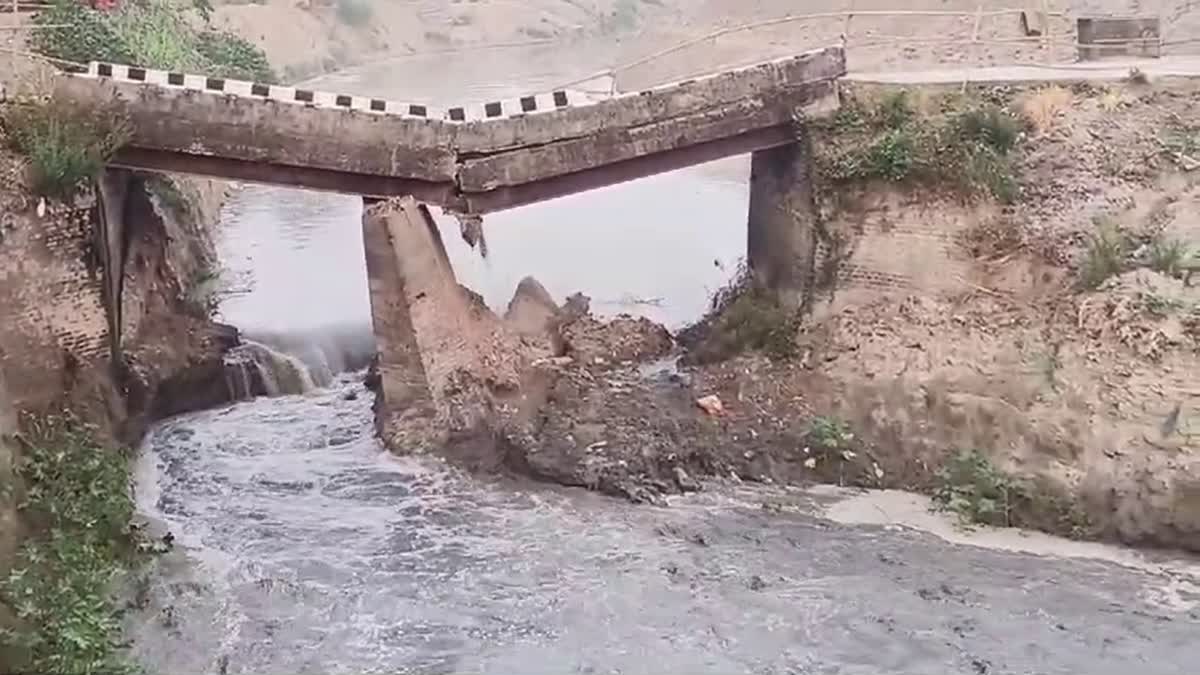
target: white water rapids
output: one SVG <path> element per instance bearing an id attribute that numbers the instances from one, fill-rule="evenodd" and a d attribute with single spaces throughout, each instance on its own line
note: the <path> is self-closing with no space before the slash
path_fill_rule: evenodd
<path id="1" fill-rule="evenodd" d="M 152 673 L 244 675 L 425 674 L 563 675 L 569 673 L 935 675 L 939 674 L 1190 675 L 1200 659 L 1200 598 L 1193 569 L 1175 560 L 1157 563 L 1103 546 L 1079 550 L 1049 539 L 1024 552 L 977 545 L 1029 541 L 1018 532 L 966 538 L 895 495 L 842 497 L 718 484 L 663 508 L 638 506 L 580 491 L 465 476 L 433 460 L 390 456 L 373 436 L 369 396 L 356 375 L 335 374 L 360 367 L 372 348 L 356 198 L 253 187 L 238 192 L 226 210 L 222 254 L 240 291 L 222 304 L 222 316 L 308 374 L 296 375 L 298 395 L 264 398 L 165 421 L 148 434 L 138 463 L 137 494 L 141 514 L 176 535 L 175 550 L 160 559 L 140 589 L 128 622 L 135 653 Z M 459 274 L 494 306 L 505 303 L 520 277 L 533 273 L 558 297 L 582 289 L 600 310 L 641 312 L 673 325 L 695 317 L 744 251 L 745 160 L 734 160 L 522 209 L 486 220 L 490 259 L 483 261 L 460 241 L 452 221 L 443 234 Z M 512 82 L 510 72 L 533 71 L 519 88 L 534 88 L 560 78 L 558 55 L 535 51 L 490 54 L 470 62 L 408 60 L 361 69 L 328 80 L 323 86 L 358 93 L 437 98 L 445 82 Z M 462 92 L 477 98 L 499 93 L 484 85 Z M 916 521 L 944 537 L 900 525 Z"/>

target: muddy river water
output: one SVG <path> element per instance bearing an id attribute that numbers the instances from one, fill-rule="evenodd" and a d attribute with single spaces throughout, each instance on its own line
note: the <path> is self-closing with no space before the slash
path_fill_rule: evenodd
<path id="1" fill-rule="evenodd" d="M 352 373 L 302 395 L 265 398 L 165 421 L 147 437 L 138 461 L 137 498 L 142 515 L 176 535 L 175 550 L 161 558 L 137 592 L 139 606 L 127 620 L 135 653 L 153 674 L 400 674 L 735 673 L 1160 675 L 1194 673 L 1200 656 L 1200 594 L 1193 564 L 1166 556 L 1154 561 L 1109 547 L 1076 547 L 1014 533 L 988 539 L 930 533 L 925 511 L 897 509 L 904 495 L 854 496 L 720 484 L 660 508 L 633 505 L 579 491 L 467 477 L 433 460 L 389 456 L 372 436 L 370 397 Z M 449 221 L 444 235 L 459 274 L 494 306 L 503 306 L 521 276 L 533 273 L 557 296 L 583 289 L 601 312 L 634 311 L 676 325 L 695 317 L 744 252 L 745 160 L 733 160 L 497 215 L 485 221 L 489 259 L 467 249 Z M 234 195 L 225 214 L 222 248 L 234 289 L 221 313 L 249 332 L 295 338 L 364 334 L 370 324 L 356 199 L 275 189 L 247 188 Z M 476 99 L 524 93 L 589 64 L 560 64 L 551 53 L 494 53 L 437 62 L 408 59 L 351 71 L 320 83 L 327 88 L 436 102 L 454 93 Z M 485 83 L 514 81 L 506 72 L 532 73 L 512 87 Z"/>

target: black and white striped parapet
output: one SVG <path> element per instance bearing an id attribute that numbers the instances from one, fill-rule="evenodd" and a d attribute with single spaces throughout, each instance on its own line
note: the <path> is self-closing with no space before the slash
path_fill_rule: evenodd
<path id="1" fill-rule="evenodd" d="M 55 90 L 67 106 L 120 103 L 132 126 L 131 138 L 112 161 L 116 166 L 151 171 L 179 172 L 380 197 L 407 195 L 467 212 L 499 210 L 737 154 L 743 154 L 795 142 L 798 121 L 827 113 L 838 105 L 837 80 L 846 73 L 844 48 L 834 46 L 605 98 L 567 90 L 440 109 L 429 105 L 103 63 L 92 63 L 87 72 L 65 75 Z"/>
<path id="2" fill-rule="evenodd" d="M 333 93 L 288 86 L 267 84 L 91 61 L 85 76 L 206 92 L 214 94 L 239 96 L 325 108 L 333 108 L 407 117 L 460 122 L 485 121 L 552 111 L 583 102 L 580 93 L 563 90 L 490 102 L 442 108 L 416 103 L 406 103 L 376 98 Z"/>

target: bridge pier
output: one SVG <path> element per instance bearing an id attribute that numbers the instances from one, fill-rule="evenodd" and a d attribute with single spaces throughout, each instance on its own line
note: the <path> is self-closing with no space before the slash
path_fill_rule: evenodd
<path id="1" fill-rule="evenodd" d="M 752 156 L 748 221 L 747 260 L 752 282 L 759 288 L 774 294 L 782 306 L 798 310 L 806 306 L 812 282 L 815 256 L 817 213 L 811 177 L 811 143 L 806 133 L 802 138 L 791 144 L 755 151 Z"/>
<path id="2" fill-rule="evenodd" d="M 377 430 L 389 447 L 414 452 L 425 451 L 439 434 L 433 425 L 434 406 L 416 335 L 410 304 L 410 293 L 402 252 L 405 232 L 395 232 L 396 221 L 388 217 L 383 200 L 364 198 L 362 229 L 374 336 L 377 352 L 378 386 L 376 390 L 375 417 Z"/>

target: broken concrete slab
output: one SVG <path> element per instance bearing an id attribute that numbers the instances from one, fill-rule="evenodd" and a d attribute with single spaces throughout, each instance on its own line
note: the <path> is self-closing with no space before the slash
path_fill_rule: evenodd
<path id="1" fill-rule="evenodd" d="M 472 463 L 499 462 L 494 440 L 499 430 L 510 427 L 522 408 L 527 374 L 533 361 L 556 356 L 550 340 L 529 340 L 490 311 L 479 298 L 458 284 L 436 225 L 427 208 L 409 197 L 375 203 L 364 210 L 363 222 L 367 248 L 372 310 L 379 353 L 379 387 L 384 403 L 377 410 L 377 423 L 385 443 L 396 452 L 426 452 L 465 449 L 477 454 Z"/>

